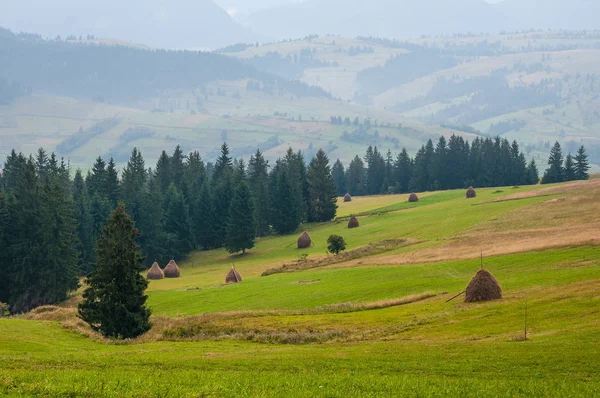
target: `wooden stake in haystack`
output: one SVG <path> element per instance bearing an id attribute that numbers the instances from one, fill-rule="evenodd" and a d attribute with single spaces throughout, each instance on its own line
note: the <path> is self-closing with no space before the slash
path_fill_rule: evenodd
<path id="1" fill-rule="evenodd" d="M 236 270 L 234 265 L 232 265 L 232 269 L 229 272 L 226 277 L 226 283 L 238 283 L 242 282 L 242 277 L 237 270 Z"/>

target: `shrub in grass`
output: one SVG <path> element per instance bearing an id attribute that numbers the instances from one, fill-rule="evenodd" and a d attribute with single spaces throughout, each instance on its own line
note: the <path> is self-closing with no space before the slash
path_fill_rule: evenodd
<path id="1" fill-rule="evenodd" d="M 327 241 L 328 245 L 327 247 L 329 252 L 333 254 L 338 255 L 342 250 L 343 252 L 346 248 L 346 244 L 344 238 L 338 235 L 330 235 Z"/>

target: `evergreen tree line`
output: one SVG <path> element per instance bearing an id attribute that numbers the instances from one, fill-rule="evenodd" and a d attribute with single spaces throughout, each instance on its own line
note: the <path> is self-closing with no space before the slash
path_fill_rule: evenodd
<path id="1" fill-rule="evenodd" d="M 337 195 L 327 155 L 320 149 L 307 166 L 302 153 L 290 150 L 271 168 L 259 149 L 250 159 L 247 166 L 243 160 L 232 159 L 227 145 L 223 144 L 220 155 L 214 164 L 204 162 L 197 151 L 185 156 L 178 145 L 171 155 L 163 151 L 154 169 L 147 168 L 142 154 L 134 148 L 126 166 L 119 171 L 112 158 L 107 162 L 99 156 L 86 176 L 78 169 L 71 179 L 68 165 L 40 149 L 35 156 L 27 157 L 14 151 L 7 158 L 0 180 L 0 286 L 0 301 L 9 303 L 12 313 L 27 311 L 37 306 L 59 302 L 65 299 L 68 291 L 76 288 L 80 277 L 89 274 L 98 260 L 97 243 L 110 213 L 122 201 L 140 235 L 138 240 L 147 264 L 156 261 L 164 264 L 171 258 L 181 258 L 194 249 L 224 248 L 231 253 L 243 253 L 254 246 L 255 238 L 275 233 L 287 234 L 295 231 L 303 221 L 322 222 L 332 220 L 336 215 Z"/>
<path id="2" fill-rule="evenodd" d="M 557 141 L 552 148 L 550 154 L 548 161 L 548 168 L 544 174 L 541 181 L 542 184 L 558 183 L 568 181 L 581 180 L 585 180 L 589 179 L 589 173 L 590 167 L 587 154 L 583 145 L 578 149 L 577 153 L 574 157 L 569 153 L 564 159 L 561 146 Z"/>
<path id="3" fill-rule="evenodd" d="M 537 184 L 539 179 L 537 165 L 533 159 L 528 163 L 517 142 L 509 143 L 507 139 L 477 137 L 471 143 L 460 136 L 452 135 L 448 140 L 442 135 L 435 146 L 431 139 L 421 147 L 414 157 L 410 156 L 405 148 L 394 157 L 390 150 L 385 155 L 376 148 L 369 146 L 363 159 L 356 155 L 347 168 L 337 159 L 332 170 L 339 196 L 347 192 L 354 196 L 394 193 L 403 193 L 462 188 Z"/>

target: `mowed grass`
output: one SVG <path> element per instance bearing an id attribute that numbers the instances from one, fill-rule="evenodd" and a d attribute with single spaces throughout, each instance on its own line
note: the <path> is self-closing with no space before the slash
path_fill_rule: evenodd
<path id="1" fill-rule="evenodd" d="M 372 214 L 359 217 L 361 228 L 347 229 L 347 221 L 343 220 L 322 224 L 310 224 L 303 226 L 312 237 L 313 247 L 303 250 L 298 250 L 295 243 L 299 234 L 266 238 L 257 240 L 256 247 L 243 256 L 231 256 L 224 250 L 216 250 L 204 252 L 196 252 L 185 261 L 181 262 L 182 278 L 177 280 L 151 281 L 149 292 L 161 291 L 184 290 L 190 288 L 207 288 L 224 282 L 225 276 L 233 264 L 246 279 L 259 277 L 261 273 L 267 269 L 298 260 L 299 256 L 306 254 L 310 258 L 326 257 L 327 238 L 334 233 L 343 236 L 347 244 L 347 249 L 351 249 L 387 239 L 409 239 L 415 243 L 414 249 L 425 246 L 438 246 L 444 244 L 445 240 L 469 228 L 503 214 L 541 201 L 548 198 L 535 197 L 502 202 L 491 203 L 490 200 L 500 198 L 505 195 L 539 189 L 539 187 L 523 187 L 518 188 L 486 189 L 478 190 L 478 198 L 474 200 L 465 200 L 465 190 L 458 190 L 426 194 L 419 203 L 411 204 L 407 202 L 405 195 L 393 196 L 399 200 L 396 204 L 384 203 L 384 207 L 378 208 L 381 204 L 381 197 L 375 197 L 351 203 L 358 203 L 362 212 Z M 413 246 L 399 249 L 404 252 L 412 250 Z"/>
<path id="2" fill-rule="evenodd" d="M 261 239 L 247 257 L 231 257 L 223 251 L 198 252 L 182 264 L 182 279 L 150 282 L 149 303 L 154 313 L 154 330 L 137 340 L 116 344 L 84 337 L 53 321 L 34 321 L 21 318 L 0 319 L 0 396 L 101 397 L 218 397 L 225 396 L 270 397 L 290 396 L 365 397 L 384 396 L 417 397 L 441 396 L 460 397 L 593 397 L 600 389 L 600 248 L 593 244 L 485 257 L 482 264 L 499 279 L 505 298 L 488 303 L 466 304 L 460 297 L 450 302 L 445 301 L 463 290 L 480 265 L 480 258 L 400 265 L 378 264 L 379 255 L 369 256 L 369 266 L 357 261 L 298 272 L 259 277 L 261 270 L 293 260 L 302 252 L 295 249 L 295 236 Z M 414 206 L 407 206 L 404 196 L 362 198 L 354 203 L 363 215 L 358 230 L 346 230 L 346 221 L 307 226 L 316 243 L 308 252 L 310 257 L 324 255 L 324 241 L 331 232 L 343 234 L 351 248 L 385 239 L 406 238 L 419 243 L 396 250 L 407 252 L 426 246 L 441 245 L 480 225 L 504 221 L 517 214 L 533 218 L 535 209 L 553 197 L 544 196 L 492 202 L 505 196 L 535 190 L 542 187 L 477 189 L 477 200 L 464 200 L 464 190 L 431 193 Z M 395 299 L 417 297 L 429 292 L 433 296 L 379 309 L 361 310 L 350 304 L 367 303 L 361 308 L 377 308 L 376 303 Z M 220 286 L 233 261 L 245 278 L 242 284 Z M 569 224 L 575 215 L 561 201 L 554 211 L 557 222 Z M 523 339 L 526 312 L 528 328 L 527 340 Z"/>

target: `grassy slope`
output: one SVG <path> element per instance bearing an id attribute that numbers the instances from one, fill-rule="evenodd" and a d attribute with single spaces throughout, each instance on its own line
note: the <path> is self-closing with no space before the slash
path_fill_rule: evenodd
<path id="1" fill-rule="evenodd" d="M 250 257 L 235 260 L 245 279 L 241 285 L 218 287 L 232 259 L 222 251 L 198 253 L 182 265 L 182 279 L 152 282 L 149 296 L 155 314 L 180 315 L 233 310 L 276 310 L 269 313 L 255 313 L 174 320 L 158 318 L 152 336 L 123 346 L 93 341 L 60 327 L 58 323 L 18 319 L 0 320 L 0 395 L 89 396 L 393 396 L 557 396 L 593 396 L 598 389 L 600 345 L 596 336 L 600 333 L 598 283 L 600 276 L 600 251 L 593 245 L 521 253 L 485 258 L 485 265 L 502 282 L 505 299 L 480 305 L 444 301 L 462 290 L 479 265 L 479 259 L 403 265 L 336 266 L 294 273 L 257 277 L 265 267 L 295 258 L 297 249 L 284 247 L 290 237 L 261 240 Z M 516 214 L 539 207 L 548 196 L 492 203 L 485 203 L 508 194 L 524 193 L 541 187 L 518 188 L 479 190 L 476 201 L 465 201 L 462 191 L 441 192 L 422 197 L 419 206 L 405 209 L 405 196 L 361 198 L 343 206 L 341 216 L 349 214 L 351 208 L 375 215 L 361 217 L 361 227 L 354 231 L 345 230 L 345 223 L 310 226 L 317 245 L 310 256 L 322 254 L 322 241 L 330 232 L 342 232 L 354 246 L 392 237 L 422 238 L 426 245 L 440 245 L 462 232 Z M 322 305 L 347 302 L 363 302 L 402 297 L 426 292 L 445 293 L 420 302 L 376 310 L 341 313 L 323 312 Z M 165 341 L 161 331 L 177 326 L 190 327 L 196 322 L 217 332 L 212 338 L 200 335 L 180 341 Z M 321 343 L 281 345 L 281 336 L 301 336 Z M 523 328 L 526 299 L 528 308 L 529 341 L 516 341 Z M 304 315 L 282 312 L 287 309 L 312 309 Z M 204 290 L 186 291 L 188 286 L 201 286 Z M 311 284 L 296 284 L 301 280 L 319 281 Z M 384 207 L 395 212 L 379 214 Z M 566 216 L 557 212 L 556 221 Z M 242 339 L 272 343 L 249 342 Z"/>

